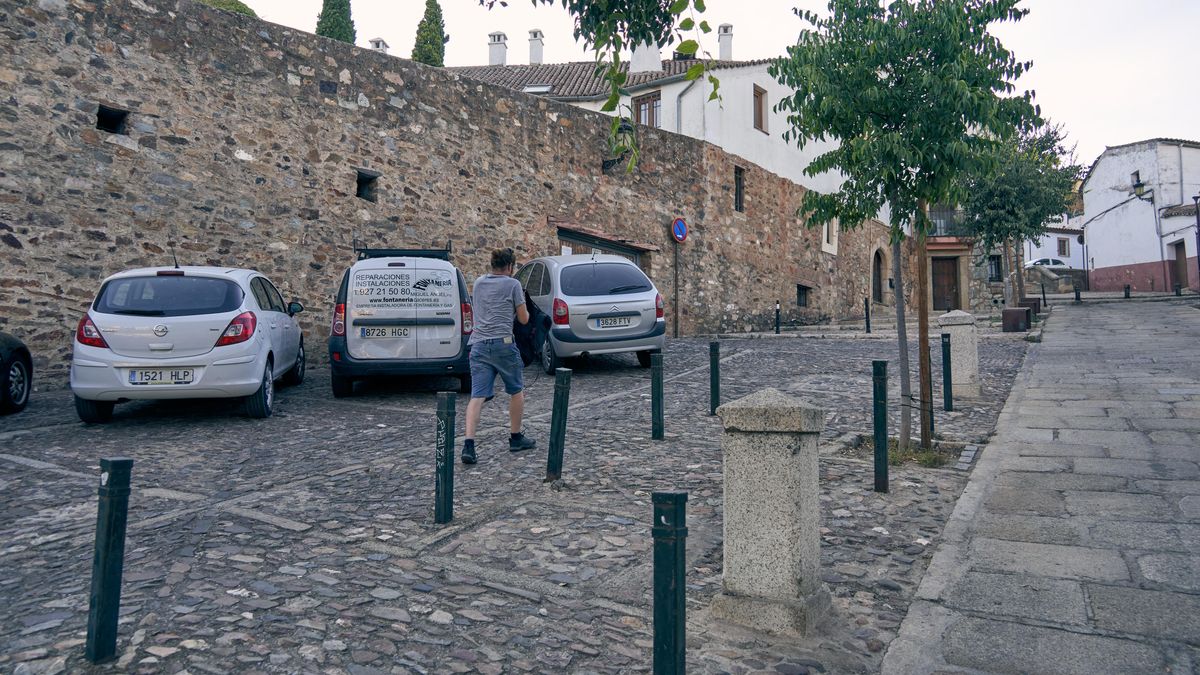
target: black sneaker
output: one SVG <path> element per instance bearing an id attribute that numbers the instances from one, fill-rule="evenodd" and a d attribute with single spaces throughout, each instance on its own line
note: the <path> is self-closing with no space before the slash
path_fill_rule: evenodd
<path id="1" fill-rule="evenodd" d="M 464 444 L 461 455 L 461 462 L 466 465 L 473 465 L 477 463 L 474 444 Z"/>
<path id="2" fill-rule="evenodd" d="M 537 445 L 535 441 L 526 437 L 523 433 L 518 433 L 510 436 L 509 448 L 510 452 L 517 452 L 534 448 Z"/>

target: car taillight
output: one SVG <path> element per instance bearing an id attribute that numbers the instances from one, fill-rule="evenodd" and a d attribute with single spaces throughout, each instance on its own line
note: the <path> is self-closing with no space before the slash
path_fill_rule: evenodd
<path id="1" fill-rule="evenodd" d="M 661 294 L 656 294 L 656 318 L 660 319 L 664 317 L 664 302 Z"/>
<path id="2" fill-rule="evenodd" d="M 237 344 L 247 341 L 253 336 L 257 324 L 256 316 L 251 312 L 247 311 L 240 314 L 233 319 L 217 341 L 215 346 L 223 346 Z"/>
<path id="3" fill-rule="evenodd" d="M 76 338 L 79 343 L 89 346 L 103 348 L 108 348 L 107 343 L 98 329 L 87 314 L 85 313 L 78 323 Z"/>
<path id="4" fill-rule="evenodd" d="M 345 336 L 345 304 L 338 303 L 335 308 L 331 330 L 331 335 L 336 336 Z"/>
<path id="5" fill-rule="evenodd" d="M 472 306 L 468 303 L 461 303 L 461 334 L 468 335 L 473 332 L 473 311 Z"/>
<path id="6" fill-rule="evenodd" d="M 553 302 L 553 315 L 552 320 L 555 325 L 569 325 L 570 318 L 568 305 L 561 299 L 555 298 Z"/>

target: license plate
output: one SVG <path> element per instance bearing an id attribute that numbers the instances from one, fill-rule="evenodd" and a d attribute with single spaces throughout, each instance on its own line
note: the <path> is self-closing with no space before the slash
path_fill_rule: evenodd
<path id="1" fill-rule="evenodd" d="M 406 338 L 410 336 L 410 328 L 404 327 L 362 327 L 360 330 L 360 338 L 368 339 L 375 338 Z"/>
<path id="2" fill-rule="evenodd" d="M 176 385 L 191 384 L 194 379 L 194 369 L 131 369 L 128 375 L 130 385 Z"/>
<path id="3" fill-rule="evenodd" d="M 597 328 L 614 328 L 631 326 L 632 322 L 632 317 L 609 317 L 597 319 Z"/>

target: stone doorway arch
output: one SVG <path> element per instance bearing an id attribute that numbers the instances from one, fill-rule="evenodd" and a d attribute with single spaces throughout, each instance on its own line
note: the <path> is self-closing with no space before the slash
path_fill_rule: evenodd
<path id="1" fill-rule="evenodd" d="M 884 286 L 885 263 L 883 253 L 881 249 L 876 249 L 873 258 L 871 269 L 871 293 L 872 301 L 876 303 L 884 303 Z"/>

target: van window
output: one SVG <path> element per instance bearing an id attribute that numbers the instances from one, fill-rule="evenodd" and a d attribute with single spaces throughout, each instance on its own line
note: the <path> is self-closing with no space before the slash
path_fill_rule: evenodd
<path id="1" fill-rule="evenodd" d="M 545 268 L 542 264 L 534 263 L 532 271 L 529 276 L 528 283 L 523 285 L 523 290 L 529 292 L 531 296 L 539 296 L 544 294 L 540 290 L 544 276 Z"/>
<path id="2" fill-rule="evenodd" d="M 243 299 L 242 289 L 232 280 L 191 276 L 149 276 L 145 277 L 129 277 L 112 280 L 103 286 L 93 306 L 99 313 L 144 316 L 186 316 L 222 313 L 232 311 L 240 307 Z"/>
<path id="3" fill-rule="evenodd" d="M 568 296 L 615 295 L 644 292 L 654 288 L 648 278 L 635 266 L 622 263 L 590 263 L 567 267 L 560 273 L 560 282 L 562 294 Z"/>

